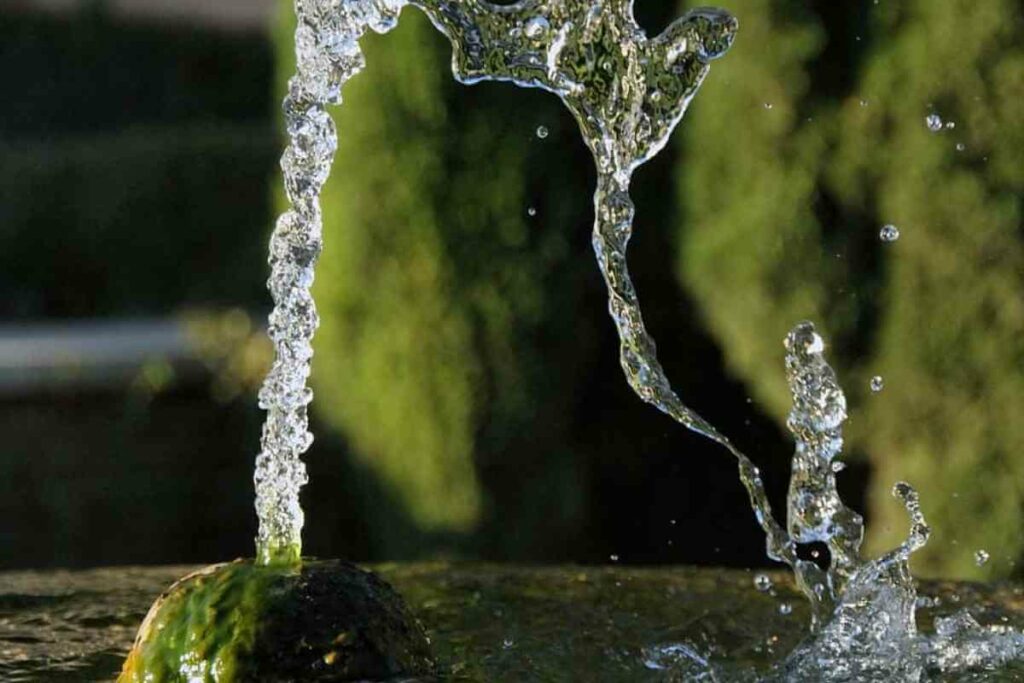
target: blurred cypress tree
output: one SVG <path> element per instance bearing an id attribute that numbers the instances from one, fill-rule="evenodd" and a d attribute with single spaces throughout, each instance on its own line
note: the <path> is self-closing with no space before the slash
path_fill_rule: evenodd
<path id="1" fill-rule="evenodd" d="M 978 576 L 1004 574 L 1021 555 L 1020 513 L 1024 498 L 1024 426 L 1017 417 L 1024 410 L 1021 339 L 1024 317 L 1022 304 L 1021 199 L 1024 181 L 1020 152 L 1024 138 L 1024 42 L 1018 3 L 1007 0 L 888 3 L 853 9 L 846 21 L 835 21 L 837 8 L 818 3 L 817 12 L 802 13 L 790 3 L 737 0 L 730 6 L 741 19 L 741 38 L 697 102 L 684 132 L 685 160 L 678 177 L 686 215 L 680 231 L 679 275 L 694 293 L 731 366 L 782 421 L 789 406 L 780 362 L 782 334 L 797 320 L 810 317 L 823 323 L 851 401 L 850 446 L 868 454 L 875 470 L 870 496 L 869 548 L 880 552 L 905 536 L 905 517 L 887 493 L 895 480 L 906 479 L 918 487 L 935 535 L 916 566 L 930 575 Z M 956 129 L 933 135 L 923 118 L 933 111 L 956 123 Z M 878 242 L 878 228 L 891 221 L 901 228 L 903 237 L 893 245 Z M 979 548 L 989 549 L 994 560 L 982 570 L 973 565 L 973 552 Z M 884 375 L 886 388 L 875 397 L 866 390 L 870 375 Z"/>

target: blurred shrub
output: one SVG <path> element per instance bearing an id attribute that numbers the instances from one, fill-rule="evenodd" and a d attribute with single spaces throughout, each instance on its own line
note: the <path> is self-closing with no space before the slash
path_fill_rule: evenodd
<path id="1" fill-rule="evenodd" d="M 262 287 L 266 227 L 270 210 L 266 189 L 277 152 L 276 140 L 267 127 L 205 126 L 170 129 L 145 129 L 65 143 L 0 146 L 0 291 L 0 316 L 90 316 L 164 313 L 182 303 L 235 305 L 261 303 L 265 297 Z"/>
<path id="2" fill-rule="evenodd" d="M 55 16 L 0 9 L 0 70 L 4 83 L 4 104 L 0 109 L 0 140 L 42 139 L 115 130 L 130 126 L 178 125 L 187 122 L 232 120 L 254 122 L 266 121 L 272 112 L 271 93 L 265 86 L 271 79 L 273 64 L 271 45 L 264 36 L 171 25 L 123 23 L 104 15 L 101 3 L 81 3 L 96 6 L 68 16 Z"/>
<path id="3" fill-rule="evenodd" d="M 697 297 L 709 327 L 725 350 L 728 362 L 781 421 L 789 407 L 780 362 L 784 330 L 804 317 L 822 322 L 852 402 L 848 450 L 867 454 L 876 469 L 870 495 L 869 546 L 878 552 L 905 537 L 905 517 L 888 494 L 893 481 L 905 478 L 921 489 L 923 505 L 936 534 L 917 562 L 925 573 L 970 576 L 1004 572 L 1020 557 L 1024 544 L 1019 521 L 1024 498 L 1024 428 L 1018 418 L 1024 408 L 1021 218 L 1024 172 L 1019 152 L 1024 134 L 1024 39 L 1018 5 L 1008 0 L 890 3 L 848 8 L 848 21 L 835 21 L 840 8 L 818 3 L 817 13 L 796 9 L 794 3 L 738 0 L 730 6 L 741 19 L 741 34 L 733 51 L 716 68 L 683 128 L 684 160 L 678 173 L 685 218 L 680 228 L 679 275 Z M 929 133 L 923 119 L 934 111 L 957 126 L 940 134 Z M 898 224 L 904 236 L 894 244 L 880 244 L 877 231 L 885 222 Z M 993 562 L 983 570 L 973 566 L 973 551 L 982 546 L 992 553 Z M 886 389 L 875 397 L 866 391 L 869 376 L 883 374 Z"/>
<path id="4" fill-rule="evenodd" d="M 276 135 L 270 126 L 272 49 L 265 36 L 171 25 L 123 23 L 106 16 L 100 3 L 85 3 L 91 8 L 64 17 L 5 9 L 0 20 L 0 72 L 8 95 L 0 109 L 0 292 L 0 317 L 91 316 L 162 314 L 179 305 L 262 306 L 266 234 L 271 206 L 265 190 L 278 156 Z"/>

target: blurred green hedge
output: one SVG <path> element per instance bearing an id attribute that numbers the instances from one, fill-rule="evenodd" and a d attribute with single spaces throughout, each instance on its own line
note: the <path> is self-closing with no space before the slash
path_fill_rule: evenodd
<path id="1" fill-rule="evenodd" d="M 273 73 L 273 51 L 266 37 L 257 33 L 224 32 L 185 25 L 128 22 L 110 17 L 103 9 L 103 2 L 81 3 L 83 10 L 59 16 L 0 7 L 0 72 L 3 76 L 5 97 L 0 112 L 0 140 L 41 140 L 120 130 L 130 126 L 171 126 L 189 123 L 226 121 L 266 123 L 273 110 L 270 93 L 265 86 Z"/>
<path id="2" fill-rule="evenodd" d="M 270 117 L 272 52 L 266 36 L 205 30 L 186 26 L 138 25 L 116 22 L 97 8 L 63 17 L 5 10 L 0 18 L 0 68 L 7 96 L 0 108 L 0 297 L 0 318 L 23 318 L 163 314 L 183 305 L 264 307 L 265 249 L 271 201 L 266 192 L 280 150 Z"/>
<path id="3" fill-rule="evenodd" d="M 265 238 L 271 206 L 266 190 L 279 151 L 276 139 L 267 126 L 204 126 L 167 129 L 142 129 L 62 143 L 0 146 L 0 274 L 0 288 L 7 293 L 0 303 L 0 316 L 41 317 L 165 314 L 184 304 L 222 305 L 259 304 L 264 299 L 261 266 L 265 261 Z"/>

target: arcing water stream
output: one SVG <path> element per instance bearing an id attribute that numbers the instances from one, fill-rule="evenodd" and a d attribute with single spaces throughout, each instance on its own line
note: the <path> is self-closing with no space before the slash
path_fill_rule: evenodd
<path id="1" fill-rule="evenodd" d="M 598 170 L 593 246 L 609 292 L 609 309 L 621 341 L 621 365 L 635 393 L 683 425 L 722 444 L 737 458 L 741 481 L 748 490 L 756 517 L 766 533 L 768 556 L 791 566 L 813 609 L 812 638 L 783 664 L 778 675 L 787 680 L 919 680 L 927 670 L 949 671 L 1023 654 L 1024 642 L 1019 634 L 980 629 L 968 616 L 940 624 L 935 638 L 920 639 L 914 621 L 916 595 L 908 567 L 909 555 L 927 541 L 928 533 L 915 491 L 904 483 L 894 487 L 911 517 L 911 535 L 900 547 L 874 562 L 859 557 L 863 526 L 860 516 L 843 505 L 836 492 L 834 463 L 842 448 L 841 426 L 846 416 L 845 397 L 823 355 L 824 343 L 809 323 L 798 326 L 787 338 L 786 368 L 795 403 L 788 422 L 797 442 L 788 507 L 788 529 L 775 522 L 757 467 L 712 426 L 683 404 L 668 382 L 642 318 L 625 257 L 635 214 L 629 191 L 633 171 L 663 148 L 708 72 L 711 61 L 729 50 L 738 22 L 725 11 L 705 9 L 691 11 L 650 40 L 633 18 L 632 0 L 525 0 L 501 7 L 481 0 L 410 0 L 452 41 L 454 77 L 467 85 L 488 79 L 545 89 L 559 96 L 575 117 Z M 341 102 L 341 86 L 364 66 L 358 40 L 368 28 L 383 33 L 394 26 L 406 0 L 295 0 L 297 69 L 284 104 L 290 143 L 281 161 L 291 208 L 279 220 L 271 242 L 269 287 L 275 303 L 269 326 L 277 357 L 260 394 L 260 404 L 268 413 L 255 475 L 259 519 L 258 558 L 262 563 L 297 562 L 301 554 L 302 511 L 297 496 L 307 477 L 300 457 L 310 444 L 306 410 L 312 394 L 306 385 L 318 319 L 310 291 L 321 240 L 319 192 L 328 175 L 336 146 L 335 127 L 325 107 Z M 831 552 L 827 569 L 797 556 L 797 545 L 823 542 Z"/>

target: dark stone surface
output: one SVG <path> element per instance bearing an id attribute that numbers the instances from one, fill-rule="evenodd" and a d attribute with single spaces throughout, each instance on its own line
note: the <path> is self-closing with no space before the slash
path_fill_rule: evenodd
<path id="1" fill-rule="evenodd" d="M 251 656 L 257 681 L 343 681 L 372 679 L 377 680 L 414 675 L 428 675 L 434 672 L 433 658 L 422 628 L 397 592 L 375 574 L 341 561 L 305 563 L 299 576 L 287 578 L 283 583 L 281 597 L 270 602 Z"/>
<path id="2" fill-rule="evenodd" d="M 209 567 L 180 579 L 156 601 L 143 623 L 119 680 L 123 683 L 188 680 L 215 682 L 276 683 L 312 681 L 383 681 L 431 676 L 437 670 L 424 631 L 399 594 L 387 583 L 372 573 L 342 561 L 304 561 L 301 566 L 280 565 L 260 566 L 247 559 Z"/>

